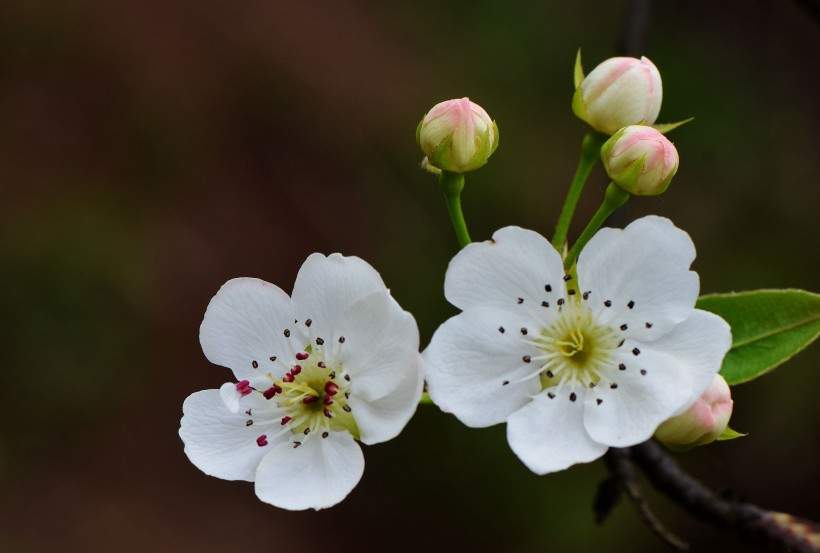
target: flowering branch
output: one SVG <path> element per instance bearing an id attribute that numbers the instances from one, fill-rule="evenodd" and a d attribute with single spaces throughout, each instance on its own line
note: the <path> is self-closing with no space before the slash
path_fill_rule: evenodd
<path id="1" fill-rule="evenodd" d="M 623 468 L 630 460 L 643 471 L 653 486 L 697 519 L 723 529 L 734 531 L 741 537 L 748 540 L 763 540 L 799 553 L 820 553 L 820 526 L 816 523 L 798 518 L 791 515 L 767 510 L 749 503 L 734 501 L 720 496 L 683 470 L 659 444 L 651 440 L 635 446 L 619 450 L 614 450 L 608 461 L 608 465 L 615 476 L 626 474 L 625 482 L 634 483 L 633 475 Z M 647 521 L 654 532 L 666 540 L 667 535 L 660 534 L 653 517 L 648 519 L 641 510 L 642 517 Z M 640 511 L 643 505 L 637 502 Z"/>

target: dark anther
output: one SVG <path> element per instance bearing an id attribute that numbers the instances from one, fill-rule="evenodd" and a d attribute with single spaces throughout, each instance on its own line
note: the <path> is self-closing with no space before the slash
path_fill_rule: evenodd
<path id="1" fill-rule="evenodd" d="M 563 278 L 564 281 L 568 281 L 572 279 L 572 276 L 568 274 L 565 274 Z"/>
<path id="2" fill-rule="evenodd" d="M 286 338 L 289 338 L 290 336 L 290 331 L 289 329 L 285 329 L 283 333 Z"/>
<path id="3" fill-rule="evenodd" d="M 620 363 L 618 367 L 620 369 L 618 370 L 625 371 L 626 369 L 626 365 L 624 363 Z"/>
<path id="4" fill-rule="evenodd" d="M 577 398 L 577 395 L 573 392 L 572 392 L 569 397 L 570 401 L 575 402 Z"/>
<path id="5" fill-rule="evenodd" d="M 555 398 L 555 394 L 551 392 L 547 392 L 549 393 L 547 394 L 550 399 L 554 399 Z"/>
<path id="6" fill-rule="evenodd" d="M 505 328 L 502 326 L 501 325 L 498 329 L 499 332 L 503 334 L 504 332 L 505 334 Z"/>
<path id="7" fill-rule="evenodd" d="M 326 431 L 322 433 L 322 438 L 327 438 L 329 435 L 330 434 Z"/>
<path id="8" fill-rule="evenodd" d="M 641 369 L 640 372 L 641 375 L 646 375 L 647 373 L 648 372 L 644 369 Z"/>
<path id="9" fill-rule="evenodd" d="M 646 321 L 645 326 L 647 329 L 652 328 L 653 324 L 651 322 L 647 322 Z"/>
<path id="10" fill-rule="evenodd" d="M 582 296 L 583 300 L 587 300 L 589 298 L 590 292 L 591 291 L 587 291 L 582 294 Z"/>
<path id="11" fill-rule="evenodd" d="M 632 354 L 636 356 L 640 354 L 640 350 L 637 347 L 632 349 Z"/>
<path id="12" fill-rule="evenodd" d="M 574 289 L 568 289 L 568 295 L 572 296 L 576 294 L 576 290 Z"/>
<path id="13" fill-rule="evenodd" d="M 344 378 L 346 381 L 350 381 L 351 379 L 350 375 L 345 373 Z"/>
<path id="14" fill-rule="evenodd" d="M 626 331 L 628 327 L 627 324 L 623 324 L 620 326 L 620 330 L 622 331 Z"/>
<path id="15" fill-rule="evenodd" d="M 351 409 L 350 405 L 345 405 L 341 408 L 346 412 L 351 412 L 352 408 Z"/>
<path id="16" fill-rule="evenodd" d="M 258 368 L 258 362 L 255 360 L 252 361 L 252 366 L 254 369 Z"/>
<path id="17" fill-rule="evenodd" d="M 546 376 L 549 378 L 553 378 L 554 376 L 554 374 L 549 370 L 546 371 Z"/>
<path id="18" fill-rule="evenodd" d="M 299 447 L 301 444 L 302 443 L 298 441 L 294 441 L 293 443 L 293 447 L 294 449 Z"/>
<path id="19" fill-rule="evenodd" d="M 606 307 L 611 307 L 612 304 L 611 300 L 606 300 L 605 299 L 604 304 Z"/>
<path id="20" fill-rule="evenodd" d="M 310 432 L 310 427 L 308 427 L 304 429 L 303 433 L 304 435 L 308 435 Z"/>
<path id="21" fill-rule="evenodd" d="M 635 302 L 631 300 L 630 300 L 627 305 L 627 306 L 629 309 L 633 309 L 635 305 Z"/>
<path id="22" fill-rule="evenodd" d="M 312 321 L 311 319 L 307 319 L 305 322 L 305 325 L 308 327 L 310 327 L 312 323 Z"/>
<path id="23" fill-rule="evenodd" d="M 528 333 L 528 332 L 527 328 L 523 327 L 520 330 L 521 334 L 523 335 L 527 335 Z"/>
<path id="24" fill-rule="evenodd" d="M 601 405 L 603 401 L 604 400 L 599 398 L 597 399 L 596 400 L 597 405 Z"/>
<path id="25" fill-rule="evenodd" d="M 524 355 L 522 358 L 523 362 L 528 363 L 532 362 L 531 361 L 531 356 L 527 355 Z"/>
<path id="26" fill-rule="evenodd" d="M 323 345 L 324 345 L 324 339 L 320 337 L 317 337 L 315 341 L 316 341 L 316 344 L 320 346 Z"/>
<path id="27" fill-rule="evenodd" d="M 565 302 L 564 298 L 559 298 L 557 302 L 558 305 L 561 306 L 562 306 Z"/>
<path id="28" fill-rule="evenodd" d="M 519 304 L 523 304 L 524 300 L 523 298 L 519 297 L 517 299 L 517 303 Z"/>
<path id="29" fill-rule="evenodd" d="M 271 362 L 275 362 L 277 360 L 277 356 L 272 356 L 269 358 Z"/>
<path id="30" fill-rule="evenodd" d="M 546 284 L 545 287 L 545 291 L 549 293 L 550 292 L 552 292 L 552 288 L 550 284 Z"/>
<path id="31" fill-rule="evenodd" d="M 338 339 L 338 341 L 340 344 L 345 343 L 346 339 L 344 336 L 340 336 Z"/>
<path id="32" fill-rule="evenodd" d="M 549 303 L 548 301 L 542 301 L 541 304 L 542 307 L 548 308 L 550 304 Z"/>
<path id="33" fill-rule="evenodd" d="M 622 339 L 618 344 L 617 347 L 619 348 L 624 344 L 625 340 Z"/>
<path id="34" fill-rule="evenodd" d="M 616 383 L 612 383 L 610 386 L 611 389 L 616 389 L 618 388 L 618 384 Z"/>
<path id="35" fill-rule="evenodd" d="M 250 419 L 246 421 L 245 426 L 247 427 L 253 425 L 253 420 L 250 420 Z"/>
<path id="36" fill-rule="evenodd" d="M 509 380 L 505 380 L 502 382 L 502 386 L 507 386 L 510 382 Z"/>

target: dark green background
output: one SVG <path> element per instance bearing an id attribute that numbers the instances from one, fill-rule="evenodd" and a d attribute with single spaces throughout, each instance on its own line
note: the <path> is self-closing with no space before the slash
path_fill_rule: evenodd
<path id="1" fill-rule="evenodd" d="M 469 430 L 433 407 L 423 407 L 399 439 L 367 449 L 365 477 L 346 502 L 326 512 L 286 513 L 256 501 L 250 485 L 209 479 L 187 461 L 176 433 L 184 396 L 228 380 L 228 371 L 207 363 L 197 342 L 198 326 L 210 296 L 231 276 L 260 276 L 289 290 L 301 261 L 313 250 L 361 255 L 379 269 L 399 302 L 417 316 L 425 345 L 435 327 L 453 312 L 441 295 L 444 269 L 456 246 L 435 180 L 417 168 L 416 123 L 439 100 L 467 95 L 486 108 L 501 128 L 501 145 L 488 166 L 468 177 L 464 206 L 476 240 L 509 223 L 550 233 L 577 157 L 583 127 L 569 111 L 574 51 L 583 46 L 587 69 L 613 53 L 624 28 L 624 2 L 360 2 L 344 0 L 301 2 L 106 1 L 36 2 L 17 0 L 0 5 L 0 311 L 3 325 L 0 375 L 0 550 L 13 553 L 100 552 L 352 551 L 653 552 L 661 548 L 628 505 L 621 505 L 602 528 L 592 522 L 591 500 L 605 469 L 598 462 L 541 478 L 529 473 L 506 446 L 503 427 Z M 671 135 L 682 157 L 679 173 L 663 197 L 633 201 L 618 216 L 617 225 L 648 212 L 667 215 L 694 237 L 703 292 L 775 287 L 818 289 L 819 111 L 820 24 L 796 3 L 788 1 L 680 1 L 653 3 L 644 50 L 662 71 L 665 94 L 660 120 L 697 119 Z M 817 484 L 820 460 L 818 398 L 820 350 L 815 347 L 775 372 L 736 389 L 734 426 L 750 436 L 681 455 L 682 464 L 715 487 L 773 508 L 820 520 Z M 650 495 L 661 517 L 699 551 L 749 551 L 746 547 L 687 518 L 663 498 Z M 579 225 L 599 202 L 606 179 L 598 167 L 579 208 Z"/>

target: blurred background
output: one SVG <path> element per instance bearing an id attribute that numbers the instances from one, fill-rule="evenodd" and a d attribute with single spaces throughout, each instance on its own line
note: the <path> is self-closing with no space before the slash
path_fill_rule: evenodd
<path id="1" fill-rule="evenodd" d="M 414 130 L 423 113 L 439 100 L 467 95 L 487 109 L 501 128 L 501 146 L 487 167 L 469 176 L 463 203 L 475 239 L 509 223 L 551 233 L 574 167 L 584 127 L 570 112 L 574 51 L 582 46 L 587 70 L 617 51 L 647 54 L 663 72 L 665 95 L 660 121 L 697 118 L 671 135 L 683 159 L 677 178 L 663 197 L 633 201 L 618 216 L 617 225 L 649 212 L 669 216 L 696 240 L 703 293 L 779 286 L 818 290 L 820 275 L 817 216 L 820 139 L 819 25 L 817 3 L 768 0 L 630 2 L 566 1 L 265 2 L 18 1 L 0 2 L 0 269 L 2 332 L 0 383 L 0 551 L 14 553 L 64 552 L 387 551 L 609 551 L 655 552 L 662 548 L 626 503 L 598 528 L 590 504 L 605 470 L 600 461 L 542 478 L 529 473 L 508 449 L 502 427 L 471 430 L 431 406 L 423 406 L 399 439 L 367 449 L 365 478 L 344 503 L 324 512 L 289 513 L 258 502 L 251 485 L 208 478 L 188 462 L 177 434 L 182 401 L 192 391 L 217 387 L 229 378 L 228 370 L 207 363 L 198 344 L 198 327 L 209 299 L 232 276 L 259 276 L 289 290 L 301 261 L 312 251 L 358 254 L 377 267 L 401 304 L 417 316 L 425 345 L 437 325 L 455 311 L 442 299 L 443 274 L 457 247 L 435 179 L 420 170 Z M 713 486 L 761 505 L 818 520 L 820 462 L 819 349 L 815 346 L 772 374 L 736 388 L 734 427 L 750 436 L 679 456 L 685 467 Z M 755 550 L 692 520 L 662 497 L 649 493 L 660 517 L 699 551 Z M 606 180 L 598 167 L 582 200 L 573 235 L 597 206 Z"/>

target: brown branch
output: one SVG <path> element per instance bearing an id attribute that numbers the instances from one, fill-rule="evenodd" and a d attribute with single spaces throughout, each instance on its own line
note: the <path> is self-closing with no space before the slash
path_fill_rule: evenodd
<path id="1" fill-rule="evenodd" d="M 766 510 L 752 504 L 725 499 L 685 472 L 659 444 L 651 440 L 627 449 L 630 458 L 645 474 L 654 487 L 664 494 L 694 517 L 709 524 L 735 532 L 743 539 L 764 540 L 773 545 L 783 547 L 799 553 L 820 553 L 820 527 L 815 523 L 786 514 Z"/>
<path id="2" fill-rule="evenodd" d="M 688 549 L 688 544 L 666 528 L 651 510 L 648 503 L 642 494 L 639 486 L 635 469 L 630 459 L 630 453 L 629 449 L 610 448 L 605 457 L 605 462 L 610 472 L 618 481 L 622 490 L 633 503 L 644 523 L 665 543 L 675 550 L 684 551 Z"/>

